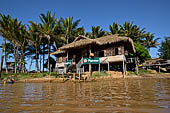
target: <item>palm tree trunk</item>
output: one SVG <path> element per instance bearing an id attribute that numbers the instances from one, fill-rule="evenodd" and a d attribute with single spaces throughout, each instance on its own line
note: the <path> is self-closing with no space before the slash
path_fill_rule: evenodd
<path id="1" fill-rule="evenodd" d="M 3 62 L 4 57 L 3 52 L 4 54 L 4 48 L 2 48 L 1 59 L 0 69 L 0 74 L 1 72 L 2 72 Z M 0 79 L 1 77 L 1 73 L 0 75 Z"/>
<path id="2" fill-rule="evenodd" d="M 49 35 L 47 36 L 48 40 L 48 67 L 47 65 L 48 69 L 48 72 L 50 72 L 50 46 L 51 48 L 50 43 L 50 36 Z"/>
<path id="3" fill-rule="evenodd" d="M 43 42 L 43 73 L 44 71 L 44 67 L 45 55 L 45 44 Z"/>
<path id="4" fill-rule="evenodd" d="M 48 69 L 48 73 L 50 70 L 50 40 L 48 43 L 48 67 L 47 65 Z"/>
<path id="5" fill-rule="evenodd" d="M 25 62 L 24 58 L 25 60 L 24 55 L 24 50 L 25 49 L 21 48 L 21 58 L 22 66 L 21 64 L 23 74 L 25 71 Z"/>
<path id="6" fill-rule="evenodd" d="M 38 48 L 36 46 L 36 66 L 38 73 L 40 70 L 39 71 L 38 59 Z"/>
<path id="7" fill-rule="evenodd" d="M 6 39 L 4 39 L 4 47 L 5 59 L 6 71 L 7 74 L 8 72 L 7 60 L 6 47 Z"/>
<path id="8" fill-rule="evenodd" d="M 13 45 L 14 47 L 14 55 L 15 65 L 14 70 L 15 68 L 14 72 L 16 73 L 16 69 L 17 63 L 16 58 L 17 60 L 16 55 L 16 49 L 15 45 Z"/>
<path id="9" fill-rule="evenodd" d="M 41 55 L 39 55 L 40 61 L 40 73 L 41 71 Z"/>

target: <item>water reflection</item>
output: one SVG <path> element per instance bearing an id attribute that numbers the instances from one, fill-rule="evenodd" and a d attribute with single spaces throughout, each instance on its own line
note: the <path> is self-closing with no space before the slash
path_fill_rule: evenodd
<path id="1" fill-rule="evenodd" d="M 4 85 L 0 84 L 0 112 L 12 113 L 16 112 L 25 113 L 45 112 L 49 113 L 53 112 L 60 113 L 77 113 L 81 112 L 88 113 L 86 112 L 93 113 L 105 112 L 122 113 L 148 113 L 146 112 L 155 113 L 169 113 L 170 109 L 170 80 L 166 79 L 151 79 L 116 79 L 108 81 L 98 82 L 87 82 L 75 83 L 71 82 L 61 83 L 17 83 L 12 85 L 8 84 Z"/>

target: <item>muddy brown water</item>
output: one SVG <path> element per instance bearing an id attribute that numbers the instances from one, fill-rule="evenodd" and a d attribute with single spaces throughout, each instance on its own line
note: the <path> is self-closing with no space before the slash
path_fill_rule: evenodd
<path id="1" fill-rule="evenodd" d="M 149 78 L 147 79 L 116 79 L 107 81 L 93 82 L 86 82 L 76 83 L 72 82 L 58 83 L 25 83 L 5 84 L 7 85 L 0 84 L 0 112 L 5 113 L 170 113 L 170 79 L 153 79 Z"/>

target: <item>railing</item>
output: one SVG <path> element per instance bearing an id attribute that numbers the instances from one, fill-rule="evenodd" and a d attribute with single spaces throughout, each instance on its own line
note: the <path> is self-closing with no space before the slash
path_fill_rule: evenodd
<path id="1" fill-rule="evenodd" d="M 80 74 L 84 73 L 84 68 L 77 68 L 77 73 Z"/>
<path id="2" fill-rule="evenodd" d="M 65 70 L 66 69 L 56 69 L 56 72 L 58 72 L 58 74 L 62 74 L 66 73 Z"/>
<path id="3" fill-rule="evenodd" d="M 84 68 L 79 68 L 82 66 L 83 62 L 83 58 L 81 58 L 81 59 L 76 65 L 76 69 L 77 73 L 81 74 L 84 73 Z"/>
<path id="4" fill-rule="evenodd" d="M 127 63 L 135 63 L 136 59 L 134 58 L 127 58 Z"/>
<path id="5" fill-rule="evenodd" d="M 76 68 L 80 68 L 82 66 L 83 62 L 83 58 L 81 58 L 81 60 L 76 64 Z"/>

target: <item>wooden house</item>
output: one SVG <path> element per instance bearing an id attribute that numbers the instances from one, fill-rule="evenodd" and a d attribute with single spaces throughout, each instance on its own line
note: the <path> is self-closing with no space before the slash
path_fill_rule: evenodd
<path id="1" fill-rule="evenodd" d="M 123 74 L 125 74 L 126 68 L 127 59 L 129 55 L 129 53 L 135 53 L 135 49 L 133 44 L 133 40 L 131 38 L 122 36 L 114 35 L 107 35 L 109 36 L 105 36 L 98 38 L 94 39 L 90 39 L 84 36 L 78 36 L 73 42 L 63 46 L 59 48 L 57 52 L 52 53 L 52 54 L 57 56 L 56 63 L 56 70 L 57 68 L 59 73 L 71 71 L 73 72 L 82 73 L 87 71 L 91 72 L 92 71 L 99 71 L 104 70 L 108 71 L 117 70 L 123 71 Z M 64 68 L 59 68 L 61 67 L 66 67 Z"/>

